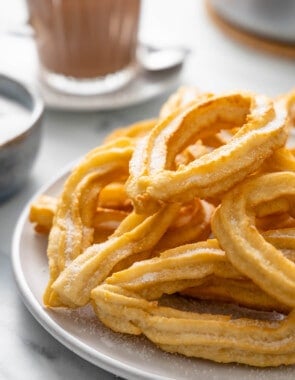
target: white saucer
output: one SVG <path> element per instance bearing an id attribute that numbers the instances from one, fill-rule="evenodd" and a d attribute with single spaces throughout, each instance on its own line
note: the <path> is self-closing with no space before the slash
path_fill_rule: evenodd
<path id="1" fill-rule="evenodd" d="M 39 84 L 39 89 L 48 108 L 88 111 L 89 110 L 111 110 L 138 104 L 149 100 L 175 87 L 179 84 L 180 70 L 175 70 L 177 71 L 154 74 L 148 74 L 141 71 L 138 72 L 136 77 L 128 84 L 121 89 L 111 93 L 101 95 L 89 96 L 78 96 L 59 93 L 55 91 L 47 86 Z"/>
<path id="2" fill-rule="evenodd" d="M 224 364 L 218 364 L 210 361 L 185 358 L 179 355 L 175 355 L 162 352 L 144 338 L 114 333 L 102 325 L 97 319 L 90 307 L 69 311 L 59 312 L 44 308 L 42 304 L 42 294 L 48 279 L 48 275 L 46 251 L 46 238 L 35 234 L 28 220 L 29 205 L 32 199 L 22 213 L 17 224 L 13 240 L 13 251 L 12 256 L 14 273 L 19 290 L 25 304 L 32 314 L 47 331 L 65 346 L 77 354 L 95 365 L 115 374 L 128 379 L 147 379 L 160 380 L 177 379 L 185 380 L 198 379 L 207 380 L 211 379 L 226 380 L 242 379 L 247 380 L 293 380 L 295 376 L 295 366 L 263 369 L 253 368 L 244 365 Z M 54 196 L 60 193 L 64 181 L 70 170 L 66 169 L 49 184 L 41 189 L 36 196 L 42 193 Z"/>
<path id="3" fill-rule="evenodd" d="M 84 111 L 107 110 L 116 109 L 142 103 L 171 90 L 177 87 L 181 81 L 183 69 L 166 72 L 152 74 L 148 74 L 139 70 L 136 77 L 127 85 L 121 89 L 115 92 L 107 94 L 94 96 L 75 96 L 59 93 L 44 85 L 41 85 L 38 79 L 38 61 L 34 41 L 29 37 L 21 37 L 6 35 L 0 36 L 0 47 L 1 51 L 6 53 L 1 55 L 0 66 L 0 72 L 11 76 L 23 81 L 31 86 L 37 87 L 41 94 L 47 107 L 55 109 Z M 21 57 L 21 63 L 22 67 L 20 71 L 20 62 L 19 57 Z"/>

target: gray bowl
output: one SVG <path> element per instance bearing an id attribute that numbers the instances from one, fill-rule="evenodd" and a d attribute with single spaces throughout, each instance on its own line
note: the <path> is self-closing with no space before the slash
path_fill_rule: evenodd
<path id="1" fill-rule="evenodd" d="M 18 118 L 17 131 L 12 136 L 0 139 L 0 202 L 21 189 L 29 174 L 39 149 L 41 134 L 41 123 L 44 109 L 42 100 L 37 96 L 33 90 L 29 89 L 24 85 L 13 79 L 0 74 L 0 99 L 3 103 L 9 102 L 18 106 L 25 111 L 26 117 L 22 118 L 15 110 L 11 118 Z M 1 112 L 0 106 L 0 138 L 1 136 L 1 129 L 8 128 L 5 124 L 7 121 L 5 110 Z M 12 124 L 11 128 L 15 128 Z"/>

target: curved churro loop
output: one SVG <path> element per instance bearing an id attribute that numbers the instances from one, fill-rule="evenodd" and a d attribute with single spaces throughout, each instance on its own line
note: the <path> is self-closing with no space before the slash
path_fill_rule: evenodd
<path id="1" fill-rule="evenodd" d="M 179 204 L 172 204 L 164 206 L 154 214 L 143 218 L 133 213 L 128 216 L 123 222 L 124 228 L 121 225 L 120 234 L 117 230 L 113 236 L 105 242 L 100 244 L 95 244 L 89 247 L 69 265 L 68 265 L 54 282 L 50 284 L 50 298 L 48 298 L 48 305 L 55 306 L 67 305 L 71 307 L 75 307 L 85 305 L 89 300 L 91 290 L 103 281 L 113 271 L 115 266 L 123 260 L 131 256 L 133 257 L 133 261 L 137 261 L 139 253 L 150 251 L 162 236 L 169 226 L 179 210 Z"/>
<path id="2" fill-rule="evenodd" d="M 290 311 L 290 307 L 276 301 L 272 297 L 268 296 L 250 280 L 246 278 L 226 278 L 211 276 L 206 280 L 205 278 L 203 284 L 182 291 L 182 294 L 196 298 L 218 300 L 237 303 L 237 304 L 259 310 L 276 310 L 282 312 Z M 285 257 L 294 262 L 295 262 L 295 228 L 283 228 L 285 229 L 270 230 L 262 233 L 264 238 L 278 249 L 282 250 Z"/>
<path id="3" fill-rule="evenodd" d="M 163 294 L 173 294 L 181 289 L 186 294 L 193 295 L 198 295 L 198 289 L 203 290 L 216 285 L 215 295 L 220 295 L 227 296 L 226 300 L 236 302 L 240 305 L 250 307 L 255 309 L 285 311 L 289 311 L 290 308 L 274 299 L 264 292 L 251 281 L 236 270 L 228 260 L 225 253 L 219 246 L 217 240 L 210 240 L 193 244 L 189 244 L 162 252 L 159 256 L 151 259 L 136 263 L 123 271 L 114 273 L 112 276 L 106 279 L 106 283 L 122 287 L 139 295 L 146 299 L 151 300 L 157 299 Z M 229 285 L 237 284 L 237 288 L 230 289 Z M 193 288 L 188 291 L 187 288 Z"/>
<path id="4" fill-rule="evenodd" d="M 274 321 L 245 318 L 230 319 L 230 316 L 220 315 L 203 314 L 178 310 L 170 307 L 159 306 L 156 301 L 148 301 L 136 294 L 119 286 L 107 284 L 103 284 L 94 289 L 92 293 L 93 304 L 98 317 L 105 325 L 118 332 L 127 333 L 136 335 L 143 334 L 165 351 L 182 353 L 187 356 L 199 357 L 213 360 L 219 362 L 236 362 L 263 367 L 268 366 L 278 366 L 284 364 L 295 364 L 295 312 L 293 311 L 284 319 Z"/>
<path id="5" fill-rule="evenodd" d="M 187 201 L 196 196 L 208 198 L 216 196 L 224 192 L 253 172 L 261 165 L 264 160 L 285 143 L 287 136 L 287 132 L 285 128 L 287 112 L 283 101 L 273 104 L 271 100 L 265 97 L 248 94 L 231 94 L 226 96 L 217 96 L 187 108 L 181 112 L 175 112 L 154 127 L 150 134 L 139 142 L 130 163 L 130 176 L 127 182 L 127 192 L 134 203 L 137 210 L 142 212 L 152 200 L 170 201 Z M 239 130 L 227 144 L 195 160 L 183 167 L 179 167 L 177 171 L 171 170 L 176 156 L 186 146 L 197 140 L 216 133 L 222 129 L 231 129 L 240 125 Z"/>
<path id="6" fill-rule="evenodd" d="M 67 266 L 88 247 L 93 243 L 94 225 L 94 221 L 96 212 L 97 198 L 100 191 L 107 183 L 113 182 L 119 178 L 128 176 L 128 164 L 133 151 L 133 147 L 131 139 L 123 138 L 111 143 L 95 149 L 88 154 L 80 164 L 76 167 L 68 178 L 64 186 L 63 191 L 59 199 L 55 216 L 53 222 L 53 226 L 50 232 L 47 252 L 50 272 L 50 277 L 47 289 L 44 295 L 44 303 L 48 305 L 50 304 L 51 285 L 63 269 Z"/>
<path id="7" fill-rule="evenodd" d="M 295 307 L 295 264 L 283 256 L 282 252 L 277 249 L 263 238 L 255 226 L 255 210 L 259 204 L 266 202 L 271 202 L 277 199 L 284 198 L 288 199 L 289 213 L 294 216 L 295 177 L 295 173 L 289 172 L 276 173 L 266 174 L 256 178 L 251 179 L 237 186 L 231 191 L 225 195 L 220 206 L 216 211 L 212 221 L 212 228 L 214 233 L 228 257 L 235 267 L 250 278 L 266 292 L 287 305 L 291 307 Z"/>

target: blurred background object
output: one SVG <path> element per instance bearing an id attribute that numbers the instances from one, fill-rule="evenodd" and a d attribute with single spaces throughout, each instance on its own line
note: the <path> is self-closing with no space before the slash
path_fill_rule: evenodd
<path id="1" fill-rule="evenodd" d="M 208 0 L 220 16 L 237 27 L 261 37 L 268 38 L 273 40 L 282 42 L 295 43 L 295 0 L 283 0 L 279 1 L 275 0 Z"/>
<path id="2" fill-rule="evenodd" d="M 223 31 L 243 42 L 245 42 L 255 47 L 267 50 L 271 52 L 285 55 L 291 57 L 295 57 L 295 0 L 284 0 L 280 1 L 274 0 L 207 0 L 207 8 L 212 19 Z"/>
<path id="3" fill-rule="evenodd" d="M 47 107 L 58 109 L 79 110 L 98 110 L 115 109 L 143 102 L 174 88 L 179 84 L 182 67 L 188 56 L 188 48 L 174 42 L 173 36 L 164 39 L 158 38 L 151 43 L 151 22 L 146 26 L 147 3 L 143 0 L 128 0 L 129 3 L 121 0 L 103 1 L 88 0 L 83 2 L 84 13 L 78 12 L 82 4 L 81 0 L 65 0 L 61 2 L 27 0 L 12 0 L 12 3 L 5 3 L 0 10 L 0 26 L 6 15 L 8 20 L 0 31 L 0 46 L 7 53 L 0 62 L 0 71 L 13 75 L 37 87 L 44 99 Z M 124 65 L 130 60 L 129 66 L 120 71 L 119 75 L 106 74 L 106 68 L 111 71 L 117 67 Z M 73 5 L 73 11 L 64 13 L 70 17 L 58 16 L 62 12 L 61 4 L 66 8 L 67 4 Z M 36 33 L 28 26 L 29 16 L 25 3 L 30 4 L 31 14 L 31 24 L 35 26 Z M 121 50 L 115 46 L 112 50 L 110 45 L 111 37 L 121 46 Z M 104 77 L 81 79 L 82 72 L 85 76 L 100 74 Z M 59 75 L 56 71 L 68 71 L 68 75 Z M 141 20 L 139 30 L 139 46 L 137 43 L 139 18 Z M 138 55 L 134 60 L 135 47 Z M 14 15 L 14 7 L 19 10 Z M 37 40 L 37 50 L 33 41 Z M 115 15 L 111 18 L 112 8 Z M 85 40 L 85 35 L 92 37 Z M 94 11 L 87 13 L 88 8 Z M 18 70 L 21 62 L 22 69 Z M 157 20 L 153 19 L 154 26 Z"/>
<path id="4" fill-rule="evenodd" d="M 34 30 L 40 64 L 41 77 L 46 83 L 59 91 L 81 95 L 87 95 L 111 92 L 123 86 L 130 81 L 135 74 L 137 38 L 140 9 L 140 0 L 64 0 L 60 1 L 48 0 L 27 0 L 29 12 L 29 20 Z"/>
<path id="5" fill-rule="evenodd" d="M 30 89 L 18 82 L 10 78 L 0 74 L 0 202 L 21 189 L 28 177 L 38 152 L 41 138 L 41 125 L 43 113 L 43 104 L 39 97 Z"/>

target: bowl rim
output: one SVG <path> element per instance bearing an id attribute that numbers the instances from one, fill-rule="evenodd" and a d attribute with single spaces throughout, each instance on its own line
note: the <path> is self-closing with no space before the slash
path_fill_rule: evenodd
<path id="1" fill-rule="evenodd" d="M 31 111 L 27 106 L 26 108 L 30 114 L 29 118 L 25 121 L 25 127 L 23 131 L 14 135 L 3 142 L 2 145 L 0 142 L 0 148 L 5 147 L 15 142 L 16 140 L 21 139 L 31 132 L 32 128 L 38 125 L 42 118 L 44 113 L 44 103 L 41 97 L 36 90 L 27 84 L 24 83 L 20 80 L 9 75 L 4 74 L 0 73 L 0 82 L 3 80 L 9 83 L 9 82 L 24 90 L 27 96 L 31 99 L 32 103 L 32 107 Z M 15 102 L 23 105 L 23 103 L 15 98 Z M 0 85 L 1 90 L 1 84 Z M 0 95 L 1 91 L 0 89 Z"/>

